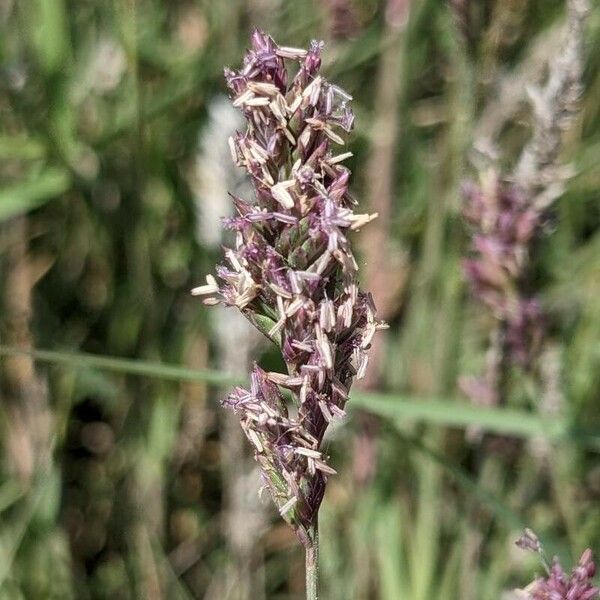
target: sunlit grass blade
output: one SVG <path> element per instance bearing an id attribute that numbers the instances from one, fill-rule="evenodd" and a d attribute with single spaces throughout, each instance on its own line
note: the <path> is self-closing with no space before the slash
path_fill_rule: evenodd
<path id="1" fill-rule="evenodd" d="M 30 352 L 4 346 L 0 346 L 0 356 L 29 355 L 39 362 L 63 365 L 75 368 L 87 367 L 100 369 L 130 375 L 145 376 L 178 381 L 199 382 L 204 382 L 216 385 L 228 385 L 240 383 L 240 379 L 226 373 L 210 370 L 196 370 L 178 366 L 131 359 L 97 356 L 91 354 L 41 350 L 36 350 Z"/>
<path id="2" fill-rule="evenodd" d="M 543 436 L 548 437 L 559 437 L 565 433 L 565 424 L 563 420 L 555 419 L 551 422 L 546 422 L 537 415 L 520 410 L 476 407 L 453 399 L 419 398 L 397 395 L 362 393 L 352 395 L 352 404 L 382 417 L 422 421 L 429 423 L 461 428 L 476 425 L 491 433 L 511 435 L 521 437 Z"/>
<path id="3" fill-rule="evenodd" d="M 471 426 L 476 426 L 486 432 L 523 438 L 542 437 L 557 441 L 564 440 L 596 449 L 600 448 L 600 431 L 581 428 L 572 428 L 565 418 L 553 417 L 551 421 L 531 412 L 506 408 L 482 408 L 463 403 L 453 398 L 435 399 L 406 395 L 354 392 L 349 406 L 357 407 L 384 418 L 421 422 L 448 427 L 465 428 Z M 238 378 L 217 370 L 197 370 L 178 366 L 140 360 L 100 356 L 89 354 L 42 350 L 27 351 L 0 345 L 0 356 L 29 355 L 37 361 L 77 368 L 94 368 L 131 375 L 153 377 L 176 381 L 203 382 L 220 386 L 234 385 L 243 382 Z"/>

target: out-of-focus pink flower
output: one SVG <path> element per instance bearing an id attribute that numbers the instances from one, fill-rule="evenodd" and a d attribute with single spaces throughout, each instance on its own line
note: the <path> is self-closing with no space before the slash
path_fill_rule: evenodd
<path id="1" fill-rule="evenodd" d="M 600 596 L 600 588 L 594 585 L 592 580 L 596 572 L 596 566 L 593 560 L 592 551 L 587 548 L 583 553 L 578 564 L 574 567 L 569 575 L 564 571 L 556 556 L 550 565 L 545 557 L 544 549 L 537 535 L 529 529 L 525 529 L 523 535 L 515 542 L 518 547 L 538 554 L 547 572 L 547 576 L 538 578 L 520 592 L 530 600 L 598 600 Z"/>
<path id="2" fill-rule="evenodd" d="M 596 569 L 591 550 L 587 548 L 582 555 L 578 564 L 572 571 L 570 575 L 566 574 L 558 560 L 554 559 L 548 577 L 537 579 L 528 590 L 531 600 L 597 600 L 600 596 L 600 589 L 593 584 L 592 579 L 596 573 Z"/>
<path id="3" fill-rule="evenodd" d="M 542 333 L 542 316 L 539 302 L 534 298 L 529 298 L 521 296 L 521 286 L 528 262 L 529 246 L 541 223 L 542 214 L 530 204 L 518 188 L 513 185 L 500 181 L 493 175 L 481 185 L 467 184 L 464 189 L 465 200 L 464 215 L 473 228 L 472 241 L 472 256 L 463 262 L 465 275 L 475 296 L 487 306 L 495 316 L 506 324 L 506 341 L 509 358 L 516 364 L 527 365 L 536 354 Z"/>

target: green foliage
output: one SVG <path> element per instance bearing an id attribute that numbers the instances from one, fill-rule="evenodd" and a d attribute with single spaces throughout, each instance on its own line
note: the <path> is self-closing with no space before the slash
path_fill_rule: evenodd
<path id="1" fill-rule="evenodd" d="M 4 221 L 26 213 L 59 196 L 70 188 L 70 178 L 68 172 L 58 169 L 49 168 L 30 180 L 25 179 L 4 189 L 0 189 L 0 221 Z"/>

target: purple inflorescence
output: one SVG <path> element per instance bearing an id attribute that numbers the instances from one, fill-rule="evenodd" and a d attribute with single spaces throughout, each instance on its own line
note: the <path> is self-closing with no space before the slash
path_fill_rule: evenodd
<path id="1" fill-rule="evenodd" d="M 520 288 L 527 265 L 530 245 L 535 234 L 538 230 L 542 216 L 539 210 L 530 203 L 518 187 L 500 181 L 493 176 L 480 186 L 472 184 L 465 187 L 466 204 L 464 210 L 464 215 L 474 229 L 472 240 L 473 256 L 464 262 L 464 271 L 475 296 L 485 304 L 506 327 L 506 346 L 509 357 L 516 364 L 527 365 L 534 356 L 541 334 L 541 310 L 537 299 L 524 297 Z"/>
<path id="2" fill-rule="evenodd" d="M 582 555 L 578 564 L 569 575 L 565 572 L 555 557 L 547 577 L 537 579 L 527 590 L 532 600 L 597 600 L 600 596 L 600 588 L 593 585 L 592 579 L 595 575 L 596 569 L 591 550 L 587 549 Z"/>
<path id="3" fill-rule="evenodd" d="M 582 555 L 577 566 L 573 568 L 570 575 L 565 572 L 556 556 L 550 565 L 546 559 L 543 547 L 537 535 L 531 529 L 525 529 L 520 538 L 515 542 L 518 547 L 538 554 L 542 560 L 547 573 L 547 577 L 539 577 L 525 589 L 520 591 L 530 600 L 600 600 L 600 589 L 594 585 L 592 580 L 596 573 L 596 569 L 591 549 L 586 549 Z"/>
<path id="4" fill-rule="evenodd" d="M 222 303 L 239 308 L 250 321 L 280 348 L 288 373 L 267 372 L 255 365 L 249 390 L 237 387 L 223 403 L 239 416 L 243 430 L 253 446 L 266 485 L 284 519 L 290 523 L 303 543 L 310 544 L 309 533 L 323 497 L 327 477 L 334 473 L 321 449 L 326 428 L 332 420 L 342 417 L 353 378 L 363 376 L 367 363 L 367 349 L 376 330 L 385 326 L 376 320 L 372 298 L 358 289 L 356 264 L 347 236 L 348 230 L 356 230 L 376 216 L 353 213 L 355 202 L 348 193 L 350 171 L 342 164 L 352 153 L 333 152 L 335 147 L 344 145 L 343 132 L 350 132 L 354 118 L 348 105 L 352 97 L 320 76 L 322 42 L 312 42 L 308 50 L 277 46 L 270 36 L 256 30 L 240 71 L 224 70 L 234 106 L 241 108 L 248 126 L 229 140 L 233 160 L 248 171 L 255 191 L 255 203 L 233 196 L 237 215 L 223 224 L 235 232 L 235 247 L 225 250 L 226 264 L 217 267 L 218 280 L 208 275 L 206 284 L 192 291 L 209 304 Z M 298 64 L 293 78 L 286 65 L 290 62 Z"/>

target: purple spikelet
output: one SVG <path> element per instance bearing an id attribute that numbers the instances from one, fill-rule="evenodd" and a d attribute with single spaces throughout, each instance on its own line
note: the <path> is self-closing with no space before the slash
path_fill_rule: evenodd
<path id="1" fill-rule="evenodd" d="M 541 307 L 537 299 L 524 293 L 524 283 L 529 265 L 529 255 L 534 237 L 539 231 L 543 220 L 543 214 L 518 186 L 500 180 L 495 172 L 491 171 L 482 177 L 479 185 L 472 183 L 464 186 L 465 200 L 463 214 L 472 227 L 471 238 L 471 256 L 463 262 L 465 276 L 470 285 L 474 297 L 487 307 L 497 321 L 491 340 L 486 373 L 481 378 L 462 378 L 460 384 L 464 392 L 476 403 L 484 405 L 496 405 L 500 400 L 503 375 L 502 369 L 511 364 L 528 369 L 532 366 L 539 352 L 543 335 L 543 323 Z"/>
<path id="2" fill-rule="evenodd" d="M 572 571 L 570 575 L 566 574 L 556 557 L 552 564 L 549 575 L 545 578 L 536 579 L 532 587 L 530 593 L 532 600 L 597 600 L 600 596 L 600 589 L 592 584 L 592 579 L 595 574 L 596 569 L 591 550 L 587 549 L 582 555 L 578 564 Z"/>
<path id="3" fill-rule="evenodd" d="M 223 224 L 235 232 L 235 247 L 225 251 L 227 263 L 217 268 L 218 280 L 208 275 L 207 284 L 192 291 L 209 304 L 223 303 L 237 308 L 262 332 L 280 348 L 288 373 L 267 372 L 255 365 L 249 390 L 237 387 L 222 404 L 239 415 L 243 430 L 252 444 L 266 485 L 284 519 L 293 527 L 301 541 L 308 547 L 310 532 L 323 497 L 327 477 L 334 473 L 321 448 L 327 425 L 343 415 L 353 377 L 364 375 L 372 335 L 384 325 L 376 321 L 372 298 L 358 289 L 357 266 L 346 234 L 369 222 L 375 215 L 355 214 L 348 190 L 350 171 L 341 163 L 352 154 L 334 152 L 335 147 L 344 145 L 343 133 L 351 131 L 353 120 L 348 94 L 319 75 L 322 43 L 313 41 L 308 50 L 278 47 L 270 36 L 256 30 L 240 71 L 224 70 L 234 106 L 241 108 L 248 126 L 229 140 L 233 160 L 248 171 L 255 191 L 255 203 L 233 197 L 237 215 Z M 293 79 L 287 68 L 286 61 L 298 63 Z"/>
<path id="4" fill-rule="evenodd" d="M 544 561 L 547 571 L 547 576 L 538 578 L 523 591 L 529 600 L 598 600 L 600 596 L 600 588 L 594 585 L 592 580 L 596 573 L 596 566 L 593 559 L 592 551 L 588 548 L 583 553 L 577 565 L 572 570 L 570 575 L 565 572 L 556 556 L 550 566 Z M 525 530 L 524 534 L 516 543 L 520 548 L 538 553 L 543 557 L 543 549 L 537 536 L 530 530 Z"/>
<path id="5" fill-rule="evenodd" d="M 464 261 L 464 270 L 475 296 L 485 304 L 497 318 L 506 324 L 506 343 L 510 358 L 514 363 L 525 365 L 529 363 L 537 347 L 541 333 L 541 311 L 537 299 L 523 296 L 519 287 L 528 263 L 530 244 L 540 225 L 542 214 L 527 199 L 516 186 L 501 182 L 495 178 L 481 186 L 472 184 L 465 187 L 466 204 L 464 210 L 465 217 L 474 228 L 472 240 L 472 257 Z"/>

